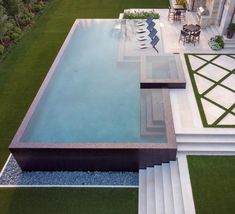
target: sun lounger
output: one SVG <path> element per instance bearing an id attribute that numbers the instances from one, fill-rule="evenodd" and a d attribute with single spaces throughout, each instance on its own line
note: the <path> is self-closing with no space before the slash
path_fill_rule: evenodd
<path id="1" fill-rule="evenodd" d="M 139 28 L 135 31 L 138 33 L 142 33 L 146 32 L 146 28 Z"/>

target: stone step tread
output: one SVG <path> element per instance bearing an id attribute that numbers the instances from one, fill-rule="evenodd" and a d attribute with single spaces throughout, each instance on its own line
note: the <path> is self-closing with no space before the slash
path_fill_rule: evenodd
<path id="1" fill-rule="evenodd" d="M 147 191 L 146 174 L 146 170 L 142 169 L 140 169 L 139 172 L 139 185 L 138 202 L 138 214 L 147 214 Z"/>
<path id="2" fill-rule="evenodd" d="M 167 163 L 163 163 L 162 166 L 162 172 L 163 182 L 164 200 L 165 214 L 174 214 L 174 205 L 172 188 L 171 179 L 170 165 Z"/>
<path id="3" fill-rule="evenodd" d="M 234 49 L 235 48 L 235 44 L 225 44 L 224 47 L 225 49 L 229 48 L 227 49 Z"/>
<path id="4" fill-rule="evenodd" d="M 156 208 L 156 214 L 165 214 L 164 203 L 163 185 L 162 170 L 162 166 L 160 165 L 156 165 L 154 166 L 155 180 L 155 192 Z"/>
<path id="5" fill-rule="evenodd" d="M 161 92 L 159 92 L 155 91 L 157 92 L 152 92 L 152 103 L 153 115 L 152 115 L 154 123 L 156 121 L 164 121 L 164 109 L 163 104 L 161 100 L 162 100 L 162 96 Z"/>
<path id="6" fill-rule="evenodd" d="M 141 129 L 141 131 L 140 135 L 143 137 L 154 137 L 152 138 L 159 137 L 164 137 L 165 136 L 165 132 L 161 132 L 159 131 L 157 132 L 153 131 L 155 132 L 151 131 L 152 132 L 145 130 Z"/>
<path id="7" fill-rule="evenodd" d="M 147 122 L 147 127 L 150 128 L 159 127 L 163 126 L 164 127 L 165 125 L 163 120 L 154 120 L 153 117 L 154 111 L 157 111 L 158 108 L 154 107 L 153 108 L 152 101 L 153 103 L 152 96 L 146 96 L 146 106 L 147 118 L 146 116 Z"/>
<path id="8" fill-rule="evenodd" d="M 174 204 L 175 214 L 184 214 L 184 208 L 182 195 L 181 188 L 180 177 L 179 172 L 178 165 L 177 161 L 171 161 L 170 164 L 171 176 L 172 186 L 173 198 Z"/>
<path id="9" fill-rule="evenodd" d="M 153 167 L 149 167 L 146 169 L 147 179 L 147 214 L 155 214 L 155 191 L 154 174 L 154 169 Z"/>

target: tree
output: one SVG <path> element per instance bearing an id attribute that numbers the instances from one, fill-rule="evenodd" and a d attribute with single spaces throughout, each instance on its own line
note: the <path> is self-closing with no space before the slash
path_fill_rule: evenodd
<path id="1" fill-rule="evenodd" d="M 12 27 L 9 21 L 8 22 L 8 17 L 5 11 L 5 9 L 1 4 L 0 7 L 0 41 L 3 46 L 5 46 L 4 40 L 3 39 L 6 34 L 11 27 Z"/>
<path id="2" fill-rule="evenodd" d="M 23 2 L 26 6 L 29 12 L 31 12 L 31 8 L 30 8 L 32 3 L 36 2 L 34 1 L 36 0 L 22 0 Z"/>
<path id="3" fill-rule="evenodd" d="M 18 17 L 23 10 L 24 10 L 24 6 L 21 0 L 3 0 L 3 6 L 5 7 L 8 14 L 10 16 L 14 19 L 17 25 L 20 26 L 18 21 Z"/>

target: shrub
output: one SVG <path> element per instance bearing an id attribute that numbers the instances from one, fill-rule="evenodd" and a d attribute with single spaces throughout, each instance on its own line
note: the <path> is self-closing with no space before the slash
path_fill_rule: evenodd
<path id="1" fill-rule="evenodd" d="M 24 13 L 19 19 L 19 24 L 24 27 L 30 24 L 33 17 L 33 14 L 31 13 Z"/>
<path id="2" fill-rule="evenodd" d="M 223 37 L 221 36 L 215 36 L 215 42 L 217 42 L 221 48 L 224 48 L 224 44 Z"/>
<path id="3" fill-rule="evenodd" d="M 235 30 L 235 23 L 230 23 L 229 28 L 228 26 L 228 30 Z"/>
<path id="4" fill-rule="evenodd" d="M 3 55 L 5 49 L 3 45 L 0 44 L 0 55 Z"/>
<path id="5" fill-rule="evenodd" d="M 222 36 L 214 36 L 216 37 L 212 37 L 208 42 L 208 44 L 212 50 L 219 50 L 223 48 L 224 48 L 224 42 Z"/>
<path id="6" fill-rule="evenodd" d="M 37 13 L 41 11 L 44 7 L 45 6 L 43 2 L 42 1 L 38 1 L 40 2 L 37 2 L 33 4 L 31 10 L 33 11 L 31 12 Z"/>
<path id="7" fill-rule="evenodd" d="M 5 38 L 3 39 L 7 40 L 8 37 L 9 39 L 10 40 L 16 41 L 19 37 L 20 37 L 21 33 L 22 32 L 20 28 L 16 27 L 13 27 L 12 29 L 8 31 Z"/>
<path id="8" fill-rule="evenodd" d="M 155 20 L 156 19 L 159 19 L 160 17 L 159 13 L 153 11 L 149 12 L 139 12 L 135 11 L 133 12 L 126 12 L 124 13 L 124 17 L 122 18 L 127 19 L 147 19 L 148 16 L 153 16 Z"/>

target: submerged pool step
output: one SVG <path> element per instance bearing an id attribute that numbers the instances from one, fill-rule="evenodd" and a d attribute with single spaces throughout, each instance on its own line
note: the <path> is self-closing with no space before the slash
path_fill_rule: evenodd
<path id="1" fill-rule="evenodd" d="M 142 90 L 141 93 L 141 136 L 146 137 L 157 137 L 161 136 L 161 137 L 165 135 L 165 124 L 163 120 L 160 120 L 158 119 L 154 121 L 153 118 L 153 112 L 159 110 L 158 106 L 155 102 L 154 106 L 155 105 L 153 109 L 152 95 L 152 91 L 150 90 Z"/>
<path id="2" fill-rule="evenodd" d="M 164 113 L 163 100 L 162 93 L 160 91 L 156 90 L 154 92 L 153 90 L 151 94 L 152 106 L 152 110 L 153 108 L 152 114 L 152 118 L 153 122 L 157 122 L 160 121 L 164 122 Z"/>

